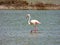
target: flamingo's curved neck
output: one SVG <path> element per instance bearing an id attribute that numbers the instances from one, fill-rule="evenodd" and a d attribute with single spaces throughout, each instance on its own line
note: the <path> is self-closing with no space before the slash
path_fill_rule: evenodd
<path id="1" fill-rule="evenodd" d="M 28 24 L 30 24 L 31 15 L 30 17 L 29 15 Z"/>

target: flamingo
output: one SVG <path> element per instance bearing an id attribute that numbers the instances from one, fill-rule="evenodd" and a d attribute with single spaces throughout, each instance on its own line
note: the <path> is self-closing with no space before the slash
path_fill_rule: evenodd
<path id="1" fill-rule="evenodd" d="M 34 26 L 34 30 L 31 30 L 31 34 L 33 32 L 37 32 L 38 31 L 37 26 L 37 24 L 41 24 L 42 23 L 37 20 L 31 20 L 31 17 L 29 13 L 28 15 L 27 13 L 26 18 L 28 18 L 28 23 L 29 25 L 33 25 Z"/>

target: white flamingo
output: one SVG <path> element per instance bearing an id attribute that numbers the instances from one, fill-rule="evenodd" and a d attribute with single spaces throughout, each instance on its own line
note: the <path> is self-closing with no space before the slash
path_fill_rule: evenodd
<path id="1" fill-rule="evenodd" d="M 37 20 L 31 20 L 31 18 L 30 14 L 27 14 L 26 18 L 28 18 L 28 23 L 29 25 L 33 25 L 34 26 L 34 30 L 32 31 L 31 29 L 31 32 L 35 32 L 39 29 L 37 29 L 37 24 L 41 24 L 42 23 Z"/>

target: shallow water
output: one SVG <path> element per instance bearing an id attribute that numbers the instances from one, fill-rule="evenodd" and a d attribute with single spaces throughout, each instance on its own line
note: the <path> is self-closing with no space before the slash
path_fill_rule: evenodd
<path id="1" fill-rule="evenodd" d="M 60 45 L 60 10 L 0 10 L 0 45 Z M 26 17 L 26 13 L 27 14 L 30 13 L 31 14 L 31 18 L 34 19 L 36 19 L 40 21 L 41 23 L 42 24 L 38 25 L 38 32 L 41 32 L 39 33 L 30 33 L 31 30 L 33 30 L 33 26 L 29 25 L 28 25 Z"/>

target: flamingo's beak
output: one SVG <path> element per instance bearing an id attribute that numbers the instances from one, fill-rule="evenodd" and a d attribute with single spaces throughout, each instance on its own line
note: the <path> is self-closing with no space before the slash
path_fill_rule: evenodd
<path id="1" fill-rule="evenodd" d="M 30 16 L 30 14 L 28 14 L 27 13 L 26 18 L 29 18 Z"/>
<path id="2" fill-rule="evenodd" d="M 26 15 L 26 20 L 28 17 L 28 15 Z"/>

